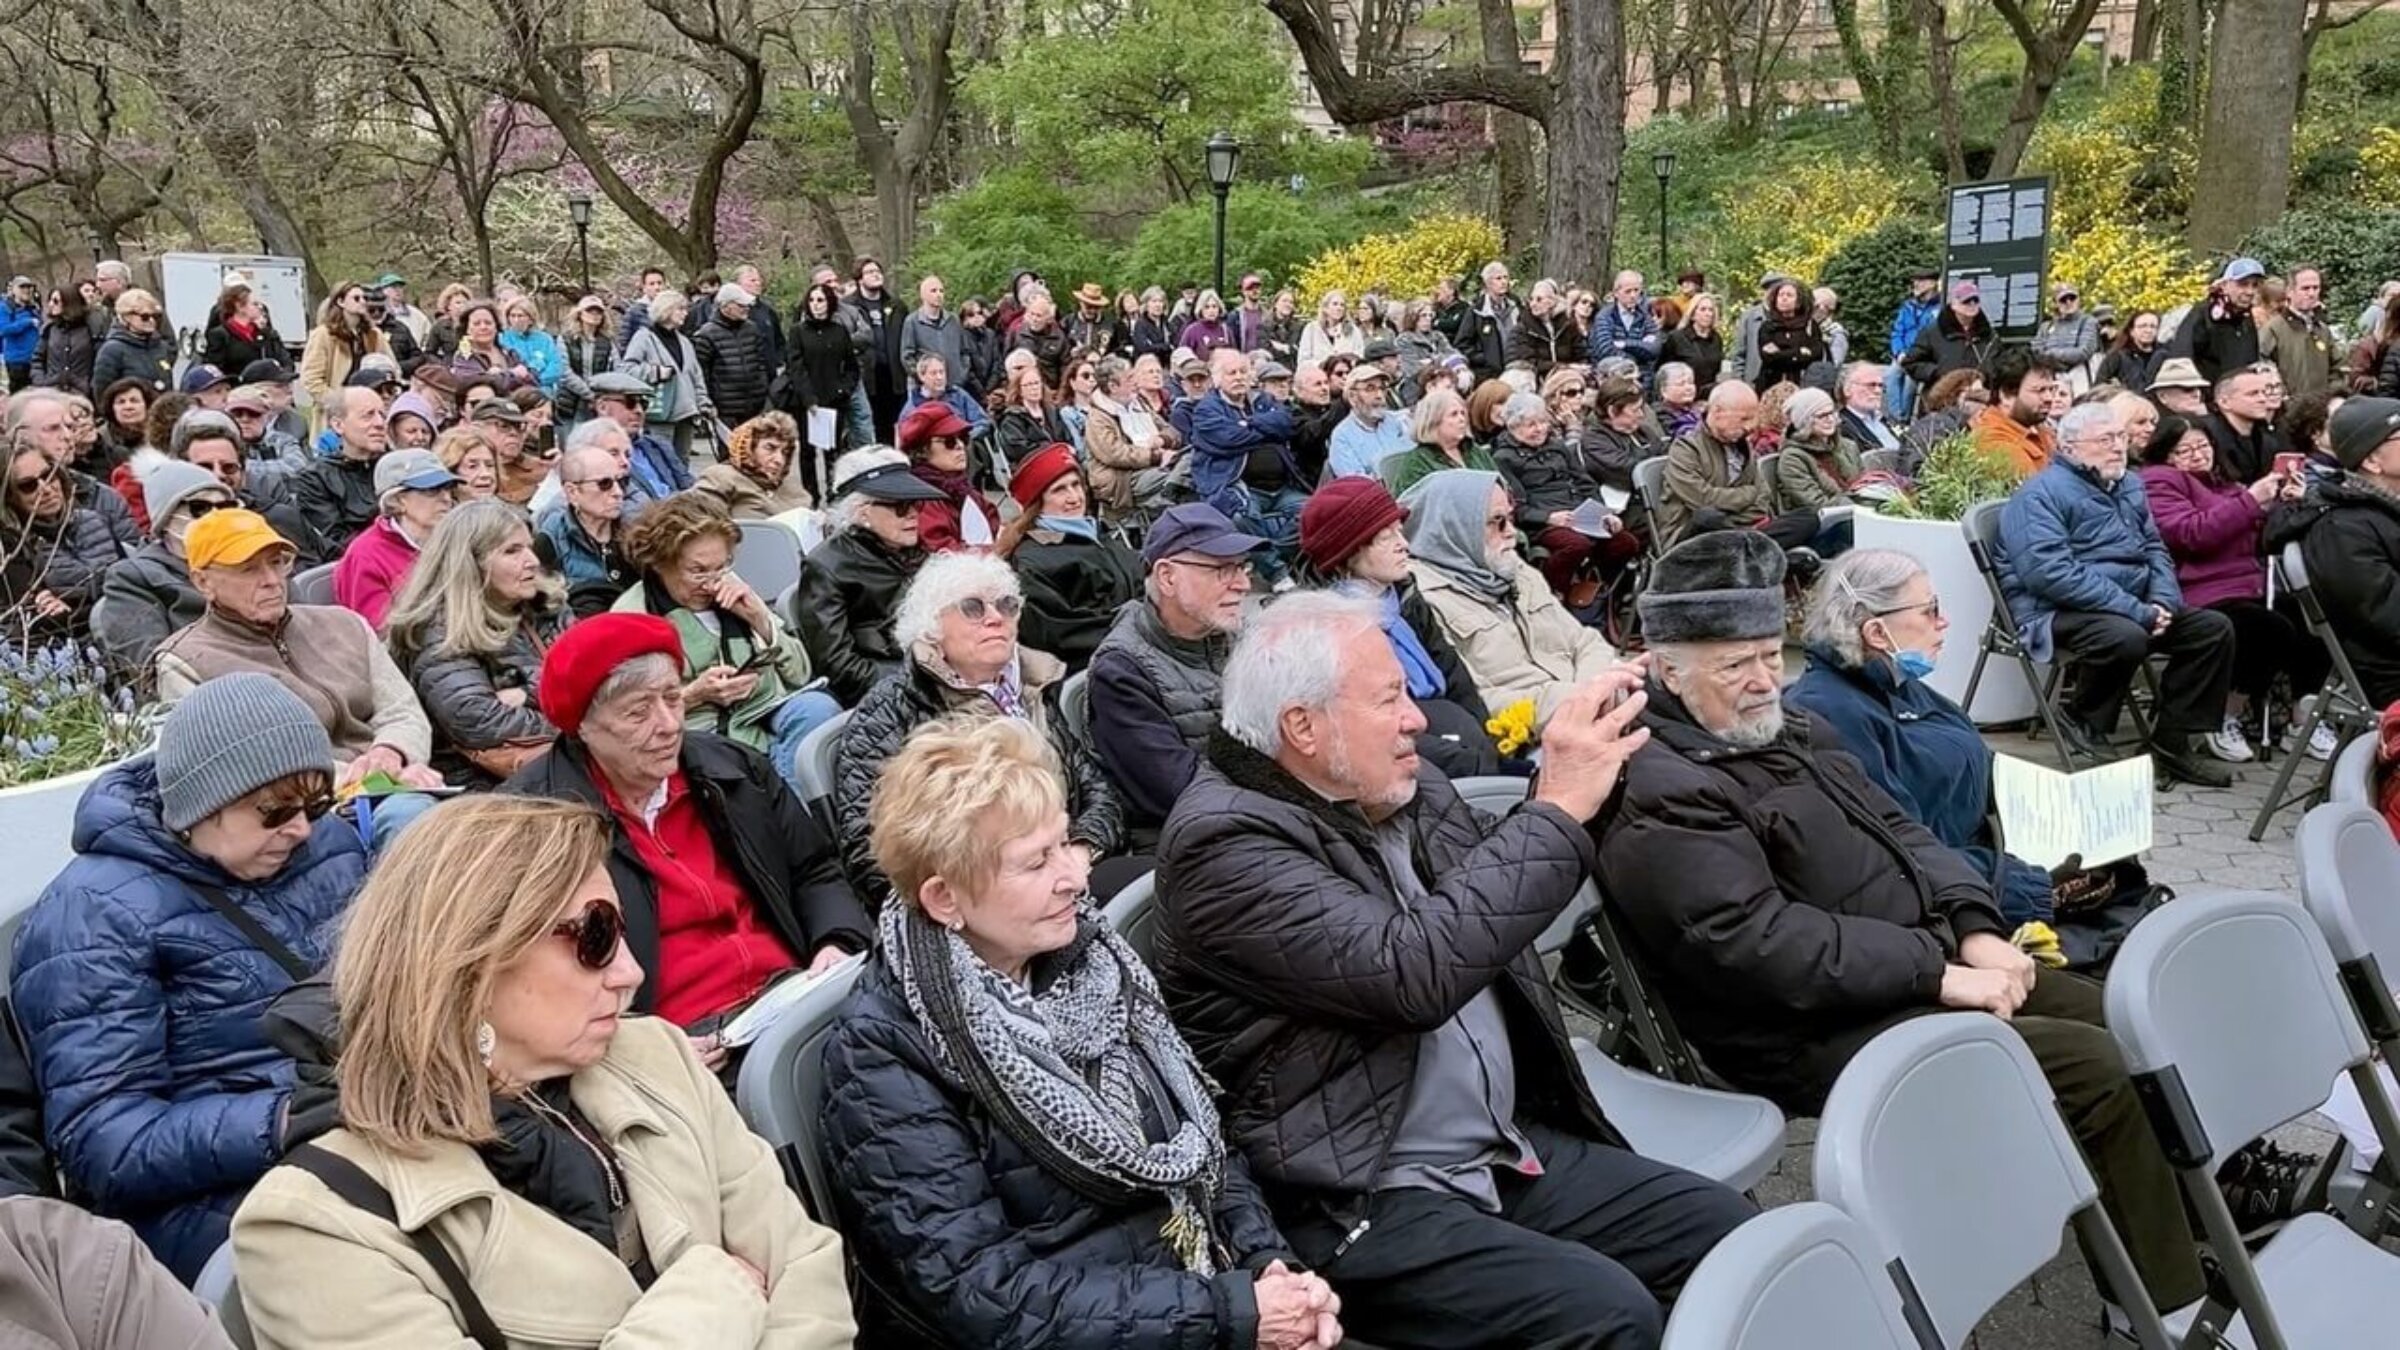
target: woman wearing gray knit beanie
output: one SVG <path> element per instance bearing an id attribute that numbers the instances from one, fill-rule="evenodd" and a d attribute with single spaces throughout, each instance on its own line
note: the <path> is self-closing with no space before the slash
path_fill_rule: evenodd
<path id="1" fill-rule="evenodd" d="M 233 1210 L 249 1187 L 279 1158 L 293 1063 L 263 1039 L 258 1020 L 268 1001 L 326 962 L 334 924 L 365 876 L 368 856 L 354 825 L 333 813 L 333 746 L 311 709 L 270 675 L 238 672 L 202 683 L 165 718 L 155 753 L 117 765 L 98 778 L 79 803 L 72 840 L 77 853 L 29 913 L 17 940 L 9 993 L 24 1031 L 59 1164 L 71 1186 L 98 1214 L 125 1219 L 178 1277 L 190 1282 L 226 1237 Z"/>

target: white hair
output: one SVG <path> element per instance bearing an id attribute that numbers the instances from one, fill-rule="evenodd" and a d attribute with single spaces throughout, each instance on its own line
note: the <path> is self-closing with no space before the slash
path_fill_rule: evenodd
<path id="1" fill-rule="evenodd" d="M 1829 563 L 1808 596 L 1801 635 L 1804 644 L 1828 650 L 1846 666 L 1854 669 L 1864 665 L 1868 657 L 1861 634 L 1863 624 L 1896 608 L 1910 583 L 1927 571 L 1916 558 L 1899 550 L 1855 548 Z"/>
<path id="2" fill-rule="evenodd" d="M 1556 298 L 1562 293 L 1559 284 L 1553 279 L 1545 277 L 1536 281 L 1531 289 L 1530 298 L 1539 298 L 1545 296 Z"/>
<path id="3" fill-rule="evenodd" d="M 2082 404 L 2071 409 L 2060 419 L 2057 431 L 2058 440 L 2063 445 L 2079 440 L 2093 430 L 2117 430 L 2119 425 L 2117 415 L 2104 404 Z"/>
<path id="4" fill-rule="evenodd" d="M 844 490 L 853 479 L 871 469 L 896 464 L 904 466 L 911 462 L 903 452 L 884 446 L 866 446 L 846 452 L 835 461 L 832 473 L 832 484 L 838 494 L 826 509 L 830 528 L 845 528 L 857 524 L 857 511 L 863 499 L 858 494 Z"/>
<path id="5" fill-rule="evenodd" d="M 586 709 L 600 707 L 628 691 L 681 685 L 681 674 L 674 658 L 662 652 L 648 652 L 630 658 L 613 668 L 596 687 Z"/>
<path id="6" fill-rule="evenodd" d="M 1480 271 L 1480 278 L 1487 282 L 1506 272 L 1506 264 L 1498 260 L 1493 260 L 1485 265 Z"/>
<path id="7" fill-rule="evenodd" d="M 1524 392 L 1517 392 L 1508 397 L 1501 408 L 1501 421 L 1503 425 L 1512 427 L 1519 422 L 1538 419 L 1547 420 L 1550 415 L 1547 406 L 1538 395 Z"/>
<path id="8" fill-rule="evenodd" d="M 1381 627 L 1381 611 L 1374 602 L 1323 591 L 1304 591 L 1285 596 L 1265 608 L 1238 636 L 1223 673 L 1220 724 L 1231 737 L 1261 754 L 1273 756 L 1281 745 L 1281 713 L 1293 707 L 1316 710 L 1330 706 L 1338 694 L 1343 676 L 1342 656 L 1345 640 L 1363 630 Z"/>
<path id="9" fill-rule="evenodd" d="M 132 278 L 132 270 L 128 263 L 113 259 L 100 262 L 95 268 L 95 278 L 111 278 L 129 284 Z"/>
<path id="10" fill-rule="evenodd" d="M 594 450 L 614 454 L 613 446 L 604 444 L 612 431 L 623 437 L 623 429 L 615 422 L 606 418 L 592 418 L 577 425 L 569 435 L 562 450 L 569 455 L 582 450 Z M 626 437 L 627 443 L 630 450 L 630 437 Z"/>
<path id="11" fill-rule="evenodd" d="M 953 552 L 933 555 L 920 568 L 903 594 L 891 626 L 895 642 L 903 652 L 912 652 L 921 641 L 939 638 L 941 613 L 966 598 L 977 597 L 992 600 L 1012 596 L 1022 599 L 1023 592 L 1017 576 L 1005 561 L 983 552 Z"/>
<path id="12" fill-rule="evenodd" d="M 1658 384 L 1661 388 L 1680 379 L 1692 379 L 1696 381 L 1696 372 L 1688 363 L 1671 361 L 1663 363 L 1657 368 L 1656 376 Z"/>

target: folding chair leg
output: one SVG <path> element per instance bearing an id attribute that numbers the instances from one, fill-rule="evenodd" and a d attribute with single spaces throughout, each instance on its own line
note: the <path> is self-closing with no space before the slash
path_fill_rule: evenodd
<path id="1" fill-rule="evenodd" d="M 2289 1342 L 2282 1331 L 2252 1262 L 2245 1259 L 2219 1262 L 2217 1272 L 2229 1290 L 2233 1302 L 2243 1316 L 2253 1350 L 2290 1350 Z M 2177 1169 L 2188 1198 L 2188 1208 L 2200 1216 L 2207 1246 L 2218 1252 L 2243 1251 L 2242 1239 L 2217 1189 L 2212 1169 L 2205 1167 Z"/>
<path id="2" fill-rule="evenodd" d="M 2056 703 L 2058 688 L 2061 682 L 2061 669 L 2054 662 L 2048 677 L 2044 679 L 2029 656 L 2020 655 L 2018 659 L 2024 671 L 2029 686 L 2034 692 L 2038 716 L 2058 751 L 2063 769 L 2073 773 L 2077 766 L 2077 759 L 2064 735 Z"/>
<path id="3" fill-rule="evenodd" d="M 1972 669 L 1969 683 L 1961 700 L 1961 706 L 1972 721 L 1975 697 L 1986 663 L 1992 654 L 1990 646 L 1986 644 L 1979 647 L 1978 655 Z"/>
<path id="4" fill-rule="evenodd" d="M 2285 796 L 2300 763 L 2308 758 L 2305 748 L 2318 725 L 2325 720 L 2334 695 L 2334 681 L 2330 678 L 2321 689 L 2305 723 L 2297 732 L 2294 752 L 2285 756 L 2270 790 L 2252 824 L 2248 837 L 2253 842 L 2260 841 L 2271 817 L 2290 803 Z M 2320 779 L 2329 779 L 2333 762 L 2327 761 Z"/>
<path id="5" fill-rule="evenodd" d="M 2098 1207 L 2092 1205 L 2074 1215 L 2072 1225 L 2097 1270 L 2103 1289 L 2115 1293 L 2117 1302 L 2131 1322 L 2135 1337 L 2144 1350 L 2175 1350 L 2175 1342 L 2163 1323 L 2160 1312 L 2143 1288 L 2121 1237 Z"/>

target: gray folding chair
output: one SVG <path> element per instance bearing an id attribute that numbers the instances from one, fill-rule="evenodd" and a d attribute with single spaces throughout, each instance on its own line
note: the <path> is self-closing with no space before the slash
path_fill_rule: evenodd
<path id="1" fill-rule="evenodd" d="M 220 1324 L 233 1344 L 241 1350 L 250 1350 L 254 1343 L 236 1281 L 234 1250 L 231 1242 L 227 1241 L 214 1252 L 192 1286 L 192 1292 L 199 1301 L 216 1310 Z"/>
<path id="2" fill-rule="evenodd" d="M 1654 555 L 1663 553 L 1667 546 L 1658 525 L 1666 499 L 1665 483 L 1666 457 L 1662 454 L 1636 462 L 1631 471 L 1634 488 L 1651 522 L 1650 528 L 1651 550 Z"/>
<path id="3" fill-rule="evenodd" d="M 1388 488 L 1395 488 L 1397 476 L 1403 464 L 1414 450 L 1385 455 L 1378 460 L 1376 466 L 1376 477 Z"/>
<path id="4" fill-rule="evenodd" d="M 1785 1145 L 1786 1121 L 1780 1109 L 1762 1097 L 1681 1083 L 1624 1065 L 1581 1037 L 1572 1042 L 1586 1080 L 1603 1111 L 1638 1153 L 1747 1192 L 1778 1165 Z"/>
<path id="5" fill-rule="evenodd" d="M 2354 738 L 2335 758 L 2329 785 L 2329 801 L 2374 806 L 2377 800 L 2376 778 L 2378 763 L 2379 737 L 2366 732 Z"/>
<path id="6" fill-rule="evenodd" d="M 739 522 L 741 537 L 732 559 L 732 570 L 762 598 L 781 596 L 797 587 L 800 575 L 803 552 L 800 536 L 784 525 L 768 521 Z"/>
<path id="7" fill-rule="evenodd" d="M 1902 464 L 1901 452 L 1894 450 L 1866 450 L 1861 453 L 1862 470 L 1868 473 L 1881 472 L 1900 475 Z"/>
<path id="8" fill-rule="evenodd" d="M 2396 1001 L 2393 976 L 2382 968 L 2382 954 L 2394 953 L 2394 972 L 2400 972 L 2400 910 L 2393 902 L 2400 893 L 2400 847 L 2383 816 L 2366 804 L 2336 801 L 2309 810 L 2296 835 L 2300 896 L 2331 950 L 2355 1015 L 2388 1063 L 2400 1063 L 2400 1001 Z M 2400 1177 L 2400 1159 L 2386 1158 L 2365 1174 L 2350 1165 L 2347 1146 L 2327 1160 L 2329 1197 L 2335 1210 L 2366 1236 L 2377 1237 L 2388 1222 Z"/>
<path id="9" fill-rule="evenodd" d="M 1751 466 L 1751 472 L 1756 482 L 1766 489 L 1771 512 L 1783 510 L 1782 493 L 1777 475 L 1777 466 L 1783 452 L 1773 451 L 1755 456 Z"/>
<path id="10" fill-rule="evenodd" d="M 1091 745 L 1091 717 L 1089 676 L 1088 671 L 1077 671 L 1065 679 L 1060 691 L 1060 708 L 1065 718 L 1068 733 L 1074 741 L 1088 749 Z"/>
<path id="11" fill-rule="evenodd" d="M 2253 843 L 2262 838 L 2269 819 L 2281 809 L 2303 800 L 2324 801 L 2336 768 L 2331 762 L 2315 773 L 2313 782 L 2297 792 L 2290 791 L 2292 779 L 2306 756 L 2296 748 L 2306 745 L 2320 723 L 2332 725 L 2343 740 L 2373 729 L 2380 710 L 2365 698 L 2364 688 L 2313 590 L 2298 542 L 2285 545 L 2278 559 L 2283 588 L 2300 608 L 2308 630 L 2323 646 L 2329 657 L 2329 672 L 2317 694 L 2306 722 L 2295 732 L 2295 751 L 2286 756 L 2248 834 Z"/>
<path id="12" fill-rule="evenodd" d="M 835 768 L 841 736 L 852 717 L 852 710 L 845 709 L 805 735 L 795 750 L 795 772 L 800 782 L 803 798 L 810 803 L 831 797 L 835 781 Z"/>
<path id="13" fill-rule="evenodd" d="M 2348 1073 L 2387 1155 L 2400 1151 L 2400 1127 L 2325 938 L 2307 911 L 2284 896 L 2250 891 L 2189 895 L 2152 913 L 2130 932 L 2114 961 L 2104 995 L 2107 1024 L 2142 1095 L 2150 1122 L 2202 1227 L 2239 1315 L 2229 1326 L 2214 1302 L 2203 1308 L 2193 1333 L 2216 1332 L 2255 1350 L 2298 1350 L 2374 1342 L 2400 1323 L 2400 1260 L 2329 1214 L 2311 1212 L 2292 1219 L 2254 1255 L 2246 1246 L 2214 1175 L 2246 1143 L 2317 1108 L 2337 1075 Z"/>
<path id="14" fill-rule="evenodd" d="M 1155 900 L 1156 873 L 1146 873 L 1127 884 L 1109 900 L 1103 910 L 1103 918 L 1124 937 L 1146 964 L 1153 962 L 1159 913 Z"/>
<path id="15" fill-rule="evenodd" d="M 2052 662 L 2046 671 L 2032 656 L 2012 613 L 1998 570 L 1999 526 L 2003 501 L 1986 501 L 1969 506 L 1960 523 L 1972 560 L 1990 595 L 1992 617 L 1979 639 L 1978 652 L 1961 706 L 1971 711 L 1986 663 L 1995 656 L 2018 663 L 2029 688 L 2034 691 L 2037 715 L 2058 749 L 2062 764 L 2072 771 L 2077 762 L 2063 733 L 2056 704 L 2057 687 L 2061 676 L 2060 664 Z"/>
<path id="16" fill-rule="evenodd" d="M 291 578 L 288 593 L 290 603 L 309 605 L 335 605 L 334 574 L 339 563 L 328 563 L 300 572 Z"/>
<path id="17" fill-rule="evenodd" d="M 1504 815 L 1526 800 L 1531 780 L 1515 776 L 1497 775 L 1493 776 L 1454 779 L 1451 785 L 1469 805 L 1490 815 Z M 1565 947 L 1582 921 L 1597 908 L 1596 894 L 1588 888 L 1579 891 L 1566 908 L 1535 941 L 1536 950 L 1544 955 L 1553 955 Z"/>
<path id="18" fill-rule="evenodd" d="M 867 963 L 864 958 L 848 960 L 818 978 L 777 1022 L 748 1047 L 739 1070 L 734 1093 L 736 1108 L 751 1130 L 770 1145 L 813 1216 L 829 1226 L 839 1222 L 818 1132 L 825 1089 L 822 1048 Z"/>
<path id="19" fill-rule="evenodd" d="M 1900 1297 L 1870 1234 L 1836 1207 L 1818 1202 L 1800 1202 L 1764 1212 L 1722 1238 L 1684 1284 L 1664 1333 L 1661 1350 L 1921 1350 L 1902 1312 Z"/>
<path id="20" fill-rule="evenodd" d="M 1906 1019 L 1880 1034 L 1854 1057 L 1836 1081 L 1819 1123 L 1814 1156 L 1815 1195 L 1843 1210 L 1870 1231 L 1886 1254 L 1908 1318 L 1923 1345 L 1958 1350 L 1993 1307 L 2055 1256 L 2068 1223 L 2083 1239 L 2108 1287 L 2119 1292 L 2146 1350 L 2168 1350 L 2173 1343 L 2142 1290 L 2120 1237 L 2099 1206 L 2099 1188 L 2030 1049 L 2009 1025 L 1984 1014 L 1950 1013 Z"/>

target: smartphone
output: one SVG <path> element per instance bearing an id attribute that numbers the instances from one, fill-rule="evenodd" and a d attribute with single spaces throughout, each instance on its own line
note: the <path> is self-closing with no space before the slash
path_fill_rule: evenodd
<path id="1" fill-rule="evenodd" d="M 2304 454 L 2297 452 L 2285 452 L 2275 456 L 2273 467 L 2274 474 L 2288 478 L 2298 478 L 2303 474 L 2305 459 Z"/>
<path id="2" fill-rule="evenodd" d="M 756 649 L 745 661 L 735 668 L 735 673 L 741 674 L 749 673 L 771 664 L 777 656 L 776 648 L 765 646 Z"/>

